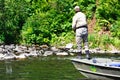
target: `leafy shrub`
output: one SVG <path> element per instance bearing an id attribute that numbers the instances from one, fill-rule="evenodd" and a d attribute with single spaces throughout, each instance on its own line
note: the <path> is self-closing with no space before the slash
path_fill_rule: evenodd
<path id="1" fill-rule="evenodd" d="M 88 21 L 91 21 L 93 19 L 93 15 L 97 20 L 96 19 L 95 32 L 96 33 L 103 27 L 109 27 L 113 38 L 109 37 L 106 35 L 101 36 L 101 37 L 96 34 L 90 34 L 88 38 L 89 38 L 90 47 L 93 48 L 106 45 L 111 43 L 115 45 L 116 46 L 118 46 L 119 41 L 120 37 L 120 21 L 119 17 L 120 15 L 119 11 L 120 7 L 120 1 L 118 0 L 1 0 L 0 3 L 0 42 L 10 43 L 38 44 L 45 44 L 64 45 L 64 43 L 66 43 L 75 42 L 74 35 L 71 28 L 72 17 L 74 14 L 74 6 L 79 5 L 81 9 L 81 11 L 85 13 L 87 15 Z M 116 43 L 115 41 L 116 39 Z"/>
<path id="2" fill-rule="evenodd" d="M 120 39 L 116 38 L 113 38 L 113 44 L 116 48 L 120 49 Z"/>
<path id="3" fill-rule="evenodd" d="M 119 20 L 117 21 L 112 25 L 110 30 L 111 30 L 113 38 L 114 37 L 118 37 L 119 40 L 120 38 L 120 21 Z"/>
<path id="4" fill-rule="evenodd" d="M 65 32 L 63 33 L 59 36 L 58 36 L 55 34 L 52 35 L 51 45 L 58 46 L 64 46 L 69 43 L 73 43 L 74 44 L 75 43 L 75 39 L 74 32 L 70 32 L 66 33 Z"/>
<path id="5" fill-rule="evenodd" d="M 32 44 L 49 44 L 51 38 L 51 34 L 49 30 L 50 29 L 49 26 L 49 22 L 46 20 L 43 19 L 47 16 L 46 15 L 41 13 L 42 14 L 34 15 L 29 18 L 28 19 L 26 23 L 23 27 L 22 31 L 21 35 L 22 33 L 23 43 Z"/>
<path id="6" fill-rule="evenodd" d="M 89 46 L 90 48 L 94 48 L 99 46 L 99 39 L 98 35 L 94 34 L 89 34 L 88 36 Z"/>

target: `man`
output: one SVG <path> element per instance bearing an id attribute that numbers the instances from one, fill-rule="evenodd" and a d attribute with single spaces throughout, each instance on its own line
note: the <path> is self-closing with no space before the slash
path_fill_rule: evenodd
<path id="1" fill-rule="evenodd" d="M 73 17 L 72 24 L 72 28 L 76 34 L 76 40 L 78 52 L 78 58 L 81 58 L 82 50 L 82 41 L 84 44 L 84 46 L 87 60 L 88 59 L 90 59 L 89 49 L 88 44 L 88 31 L 87 24 L 86 15 L 80 11 L 80 7 L 79 6 L 75 6 L 74 10 L 75 10 L 76 13 L 75 14 Z"/>

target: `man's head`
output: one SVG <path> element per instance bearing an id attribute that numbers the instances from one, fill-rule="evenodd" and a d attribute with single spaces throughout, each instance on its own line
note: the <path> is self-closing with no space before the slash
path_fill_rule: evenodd
<path id="1" fill-rule="evenodd" d="M 80 7 L 79 6 L 75 6 L 75 9 L 74 7 L 75 12 L 79 12 L 80 11 Z"/>

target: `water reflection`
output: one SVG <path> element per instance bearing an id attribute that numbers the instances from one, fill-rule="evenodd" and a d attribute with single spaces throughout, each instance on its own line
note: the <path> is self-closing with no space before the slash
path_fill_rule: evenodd
<path id="1" fill-rule="evenodd" d="M 33 58 L 22 60 L 6 60 L 2 62 L 1 60 L 0 65 L 0 80 L 35 80 L 33 79 L 38 80 L 96 80 L 94 79 L 82 79 L 80 78 L 84 78 L 73 66 L 69 60 L 70 57 L 65 58 L 63 57 L 40 57 L 38 58 Z M 97 80 L 99 80 L 98 78 Z"/>
<path id="2" fill-rule="evenodd" d="M 12 72 L 12 68 L 11 61 L 6 60 L 5 63 L 6 70 L 6 74 L 12 74 L 13 70 Z"/>

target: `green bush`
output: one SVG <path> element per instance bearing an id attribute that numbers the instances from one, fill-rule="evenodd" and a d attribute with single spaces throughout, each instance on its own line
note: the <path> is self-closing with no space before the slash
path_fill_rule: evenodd
<path id="1" fill-rule="evenodd" d="M 99 46 L 99 41 L 100 43 L 98 35 L 94 34 L 90 34 L 88 35 L 89 47 L 91 48 L 95 48 Z"/>
<path id="2" fill-rule="evenodd" d="M 109 37 L 106 35 L 101 36 L 101 37 L 94 33 L 89 35 L 89 43 L 91 48 L 93 48 L 106 45 L 109 44 L 115 44 L 113 45 L 118 46 L 117 43 L 119 43 L 120 35 L 120 29 L 119 24 L 120 26 L 120 21 L 119 17 L 120 15 L 119 11 L 120 7 L 120 1 L 118 0 L 0 0 L 0 42 L 3 43 L 3 42 L 7 44 L 15 43 L 16 44 L 20 43 L 21 44 L 38 44 L 63 45 L 71 42 L 75 43 L 74 34 L 71 28 L 72 18 L 74 14 L 74 10 L 73 8 L 77 5 L 79 5 L 81 9 L 81 11 L 85 13 L 87 16 L 88 21 L 93 21 L 91 20 L 95 17 L 96 18 L 96 22 L 94 30 L 95 33 L 98 33 L 103 27 L 107 27 L 109 28 L 111 32 L 111 36 Z M 112 37 L 116 39 L 114 39 L 110 38 Z M 117 42 L 113 41 L 116 40 Z"/>
<path id="3" fill-rule="evenodd" d="M 111 27 L 111 29 L 110 29 L 113 37 L 118 37 L 116 38 L 120 39 L 120 20 L 119 22 L 120 19 L 114 23 Z"/>
<path id="4" fill-rule="evenodd" d="M 116 48 L 120 49 L 120 39 L 116 38 L 113 38 L 113 44 Z"/>
<path id="5" fill-rule="evenodd" d="M 41 14 L 34 15 L 29 18 L 28 19 L 26 23 L 27 24 L 24 24 L 21 34 L 23 39 L 23 43 L 32 44 L 49 44 L 51 37 L 50 29 L 49 25 L 49 21 L 45 19 L 44 18 L 48 17 L 46 15 L 41 13 Z"/>
<path id="6" fill-rule="evenodd" d="M 65 32 L 60 35 L 62 36 L 58 36 L 55 34 L 52 35 L 51 45 L 59 47 L 60 46 L 65 46 L 66 44 L 71 43 L 75 44 L 75 35 L 73 31 L 71 32 L 65 33 Z"/>

